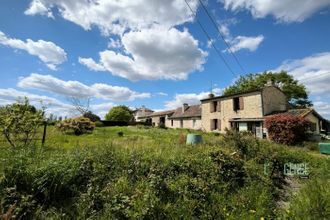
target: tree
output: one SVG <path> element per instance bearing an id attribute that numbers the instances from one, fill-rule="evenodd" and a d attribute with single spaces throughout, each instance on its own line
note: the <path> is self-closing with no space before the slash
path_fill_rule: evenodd
<path id="1" fill-rule="evenodd" d="M 83 116 L 83 117 L 88 118 L 93 122 L 96 122 L 101 120 L 101 118 L 97 115 L 91 112 L 92 111 L 88 111 L 84 113 Z"/>
<path id="2" fill-rule="evenodd" d="M 111 108 L 107 114 L 106 113 L 105 119 L 111 121 L 121 121 L 128 122 L 132 120 L 133 116 L 132 112 L 127 106 L 121 105 L 119 106 L 118 106 Z"/>
<path id="3" fill-rule="evenodd" d="M 37 110 L 34 106 L 30 105 L 28 100 L 26 97 L 24 101 L 5 106 L 0 108 L 0 130 L 10 145 L 16 148 L 21 147 L 26 147 L 30 145 L 36 134 L 39 127 L 43 123 L 44 119 L 44 110 Z"/>
<path id="4" fill-rule="evenodd" d="M 75 109 L 77 111 L 82 115 L 88 112 L 89 112 L 90 104 L 90 102 L 91 98 L 89 97 L 85 98 L 69 97 L 68 99 L 71 103 Z"/>
<path id="5" fill-rule="evenodd" d="M 265 84 L 271 79 L 277 87 L 278 86 L 288 98 L 289 103 L 296 107 L 305 107 L 312 106 L 312 102 L 308 98 L 308 94 L 305 86 L 296 80 L 290 75 L 284 71 L 279 72 L 267 72 L 255 74 L 249 74 L 245 76 L 241 76 L 232 86 L 227 87 L 224 91 L 224 95 L 228 95 L 264 87 Z"/>

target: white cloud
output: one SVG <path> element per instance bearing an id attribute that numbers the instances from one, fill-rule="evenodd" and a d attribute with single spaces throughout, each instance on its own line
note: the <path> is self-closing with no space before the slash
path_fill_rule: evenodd
<path id="1" fill-rule="evenodd" d="M 242 36 L 232 37 L 229 28 L 229 26 L 237 23 L 238 22 L 234 19 L 230 19 L 226 21 L 225 21 L 219 26 L 219 30 L 223 35 L 225 39 L 228 43 L 230 46 L 231 52 L 236 52 L 240 50 L 248 50 L 252 52 L 256 51 L 264 39 L 264 35 L 252 36 Z M 228 48 L 222 51 L 224 52 L 228 52 Z"/>
<path id="2" fill-rule="evenodd" d="M 78 59 L 79 63 L 80 63 L 86 66 L 91 70 L 96 71 L 106 71 L 106 69 L 102 65 L 97 63 L 91 58 L 85 58 L 79 57 Z"/>
<path id="3" fill-rule="evenodd" d="M 174 109 L 182 106 L 183 103 L 188 103 L 186 104 L 193 105 L 200 104 L 200 100 L 206 98 L 207 98 L 210 93 L 211 92 L 203 92 L 196 94 L 197 93 L 192 93 L 176 94 L 173 100 L 165 102 L 165 108 L 168 109 Z M 212 90 L 215 95 L 219 95 L 222 93 L 222 89 L 218 88 L 216 88 Z"/>
<path id="4" fill-rule="evenodd" d="M 63 95 L 67 97 L 86 98 L 95 97 L 104 99 L 108 100 L 123 101 L 130 101 L 134 100 L 138 98 L 146 98 L 150 97 L 150 93 L 141 93 L 130 90 L 129 88 L 97 83 L 89 86 L 77 81 L 65 81 L 54 77 L 50 75 L 41 75 L 33 72 L 30 76 L 26 77 L 22 77 L 19 79 L 18 86 L 22 88 L 28 88 L 41 90 L 51 92 L 57 94 Z"/>
<path id="5" fill-rule="evenodd" d="M 278 21 L 287 23 L 292 22 L 302 22 L 316 12 L 323 8 L 330 6 L 330 0 L 319 0 L 315 1 L 311 0 L 288 0 L 284 1 L 278 0 L 217 0 L 223 2 L 225 9 L 237 12 L 241 10 L 249 10 L 254 18 L 263 18 L 269 15 L 274 16 Z"/>
<path id="6" fill-rule="evenodd" d="M 156 24 L 160 24 L 169 28 L 192 20 L 191 12 L 183 0 L 134 0 L 123 0 L 119 1 L 115 0 L 95 0 L 91 1 L 83 0 L 32 0 L 30 6 L 24 13 L 28 15 L 34 15 L 38 14 L 50 17 L 55 17 L 51 9 L 58 9 L 60 15 L 65 19 L 83 27 L 86 30 L 90 30 L 93 26 L 97 26 L 104 35 L 115 34 L 121 34 L 128 29 L 133 30 L 138 30 L 144 28 L 148 28 Z M 198 6 L 198 0 L 189 0 L 189 3 L 194 11 Z"/>
<path id="7" fill-rule="evenodd" d="M 158 94 L 156 95 L 163 96 L 168 96 L 168 94 L 163 92 L 159 92 L 155 94 Z"/>
<path id="8" fill-rule="evenodd" d="M 122 38 L 122 42 L 125 52 L 130 55 L 124 55 L 110 50 L 106 50 L 100 53 L 100 60 L 98 63 L 88 58 L 81 58 L 78 60 L 92 70 L 97 71 L 101 71 L 106 70 L 110 72 L 114 75 L 129 79 L 134 81 L 143 79 L 150 80 L 162 79 L 181 80 L 186 79 L 189 73 L 198 70 L 202 70 L 202 64 L 204 64 L 207 53 L 198 48 L 198 41 L 193 38 L 187 30 L 181 31 L 174 28 L 168 29 L 158 26 L 152 29 L 146 29 L 139 31 L 134 31 L 126 33 Z"/>
<path id="9" fill-rule="evenodd" d="M 61 64 L 67 60 L 67 55 L 65 51 L 63 49 L 52 42 L 48 41 L 41 40 L 35 41 L 28 39 L 25 41 L 23 41 L 19 39 L 11 38 L 7 37 L 4 33 L 0 31 L 0 44 L 11 47 L 11 48 L 23 50 L 27 52 L 32 55 L 36 56 L 47 65 L 50 69 L 55 70 L 56 70 L 57 65 Z"/>
<path id="10" fill-rule="evenodd" d="M 281 70 L 285 70 L 292 75 L 302 83 L 306 85 L 308 90 L 313 94 L 329 94 L 330 92 L 330 52 L 323 52 L 325 53 L 320 53 L 309 56 L 301 59 L 291 60 L 286 61 L 280 66 L 276 69 L 277 71 Z"/>
<path id="11" fill-rule="evenodd" d="M 322 115 L 324 117 L 330 119 L 330 104 L 329 102 L 321 101 L 316 101 L 315 103 L 314 101 L 314 106 L 318 113 Z"/>
<path id="12" fill-rule="evenodd" d="M 118 39 L 114 40 L 113 38 L 110 38 L 110 40 L 108 44 L 108 48 L 110 49 L 115 48 L 113 49 L 121 48 L 122 46 L 121 41 Z"/>
<path id="13" fill-rule="evenodd" d="M 52 113 L 53 114 L 65 116 L 66 115 L 72 115 L 74 111 L 74 107 L 71 105 L 62 102 L 54 98 L 42 95 L 38 95 L 21 91 L 11 88 L 7 88 L 9 89 L 0 89 L 0 95 L 1 105 L 4 105 L 13 103 L 19 100 L 23 100 L 26 96 L 28 98 L 31 104 L 36 106 L 37 107 L 41 108 L 42 107 L 46 107 L 46 113 L 48 114 Z"/>
<path id="14" fill-rule="evenodd" d="M 233 39 L 230 43 L 232 52 L 236 52 L 243 49 L 246 49 L 252 52 L 256 50 L 264 39 L 264 35 L 261 35 L 254 37 L 238 36 Z"/>

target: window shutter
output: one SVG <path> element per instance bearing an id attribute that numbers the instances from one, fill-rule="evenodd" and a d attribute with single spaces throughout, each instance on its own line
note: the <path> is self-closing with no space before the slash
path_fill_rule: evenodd
<path id="1" fill-rule="evenodd" d="M 242 110 L 244 109 L 244 102 L 243 97 L 239 97 L 239 109 Z"/>
<path id="2" fill-rule="evenodd" d="M 213 113 L 213 108 L 214 110 L 213 103 L 214 102 L 210 102 L 210 106 L 209 104 L 210 109 L 210 113 Z"/>
<path id="3" fill-rule="evenodd" d="M 221 101 L 218 101 L 217 107 L 217 111 L 220 112 L 221 110 Z"/>

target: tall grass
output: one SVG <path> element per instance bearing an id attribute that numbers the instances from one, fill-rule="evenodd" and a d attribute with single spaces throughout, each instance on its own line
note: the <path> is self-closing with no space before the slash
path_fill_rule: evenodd
<path id="1" fill-rule="evenodd" d="M 50 218 L 55 219 L 123 219 L 127 218 L 140 219 L 248 219 L 273 218 L 287 216 L 298 216 L 298 210 L 304 208 L 306 216 L 311 218 L 316 214 L 305 207 L 311 204 L 321 217 L 327 216 L 329 201 L 323 193 L 329 193 L 325 187 L 329 179 L 325 175 L 330 160 L 323 157 L 314 156 L 300 149 L 290 149 L 264 141 L 258 141 L 248 136 L 240 137 L 238 145 L 221 136 L 210 134 L 202 134 L 206 143 L 196 146 L 186 146 L 179 140 L 181 136 L 187 134 L 187 130 L 128 128 L 114 127 L 116 128 L 97 128 L 93 134 L 80 137 L 61 135 L 54 130 L 49 132 L 47 145 L 43 148 L 38 146 L 34 149 L 14 151 L 7 147 L 1 148 L 0 194 L 2 210 L 7 210 L 12 204 L 17 203 L 15 214 L 17 218 L 40 219 Z M 282 186 L 285 182 L 278 170 L 272 175 L 264 175 L 263 170 L 265 160 L 271 160 L 281 164 L 288 162 L 308 162 L 311 168 L 311 182 L 302 180 L 308 189 L 316 181 L 318 185 L 309 192 L 303 188 L 297 197 L 292 197 L 290 209 L 282 211 L 277 205 L 277 201 L 280 197 Z M 124 132 L 122 138 L 117 135 L 118 131 Z M 315 201 L 322 201 L 319 206 Z M 318 179 L 323 175 L 324 181 Z M 288 211 L 293 215 L 287 215 Z"/>

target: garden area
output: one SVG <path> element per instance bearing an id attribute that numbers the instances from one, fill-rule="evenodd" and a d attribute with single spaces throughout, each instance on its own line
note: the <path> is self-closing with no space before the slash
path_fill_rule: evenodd
<path id="1" fill-rule="evenodd" d="M 2 108 L 0 124 L 2 128 L 0 151 L 0 217 L 6 219 L 177 219 L 330 219 L 330 194 L 329 157 L 321 154 L 313 143 L 304 143 L 294 146 L 281 145 L 265 140 L 259 140 L 247 133 L 229 131 L 225 134 L 209 133 L 179 129 L 167 129 L 141 125 L 104 127 L 82 117 L 64 120 L 48 126 L 45 134 L 42 124 L 43 112 L 31 107 L 26 100 L 25 104 L 15 104 Z M 202 136 L 203 142 L 196 145 L 186 145 L 186 135 L 193 132 Z M 45 142 L 41 142 L 43 135 Z"/>

